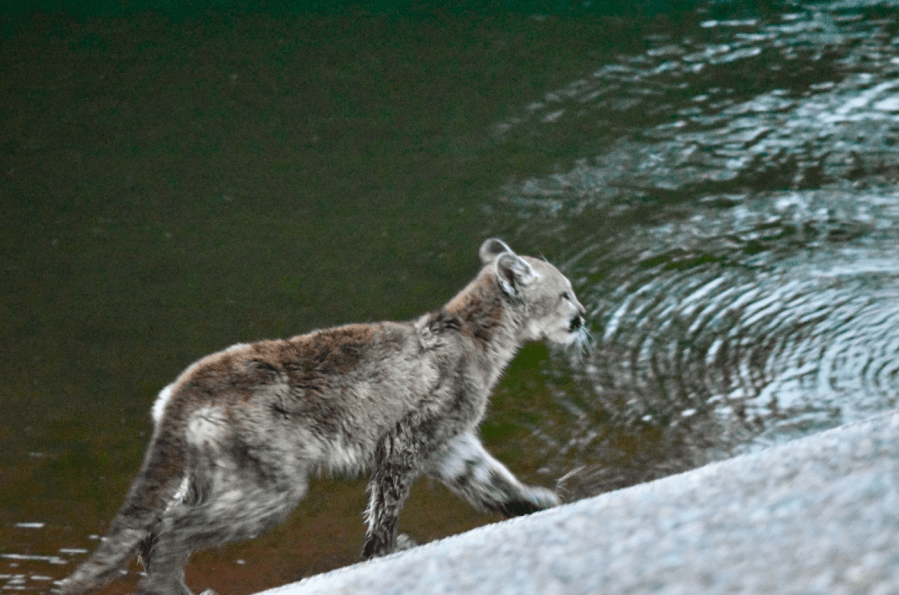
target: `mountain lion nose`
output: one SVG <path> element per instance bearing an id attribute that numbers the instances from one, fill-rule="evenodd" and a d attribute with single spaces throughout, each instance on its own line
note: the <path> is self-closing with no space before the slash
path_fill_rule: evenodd
<path id="1" fill-rule="evenodd" d="M 572 332 L 579 330 L 585 322 L 583 317 L 580 315 L 576 315 L 570 322 L 569 331 Z"/>

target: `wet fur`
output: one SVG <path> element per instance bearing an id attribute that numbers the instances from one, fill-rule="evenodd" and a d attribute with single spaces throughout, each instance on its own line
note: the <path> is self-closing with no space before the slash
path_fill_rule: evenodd
<path id="1" fill-rule="evenodd" d="M 385 555 L 399 548 L 395 524 L 415 478 L 422 472 L 436 478 L 478 508 L 513 516 L 556 505 L 559 499 L 549 489 L 525 486 L 484 449 L 476 435 L 491 389 L 519 347 L 528 340 L 570 342 L 583 336 L 583 310 L 566 279 L 550 263 L 516 255 L 500 240 L 487 240 L 479 250 L 483 267 L 479 275 L 445 306 L 414 321 L 348 325 L 285 339 L 240 344 L 198 360 L 162 391 L 153 408 L 155 429 L 142 467 L 98 550 L 57 589 L 67 595 L 94 591 L 112 579 L 132 554 L 138 552 L 147 571 L 138 588 L 144 594 L 189 595 L 182 570 L 192 550 L 253 537 L 282 521 L 306 493 L 308 474 L 321 470 L 353 473 L 372 468 L 363 558 Z"/>

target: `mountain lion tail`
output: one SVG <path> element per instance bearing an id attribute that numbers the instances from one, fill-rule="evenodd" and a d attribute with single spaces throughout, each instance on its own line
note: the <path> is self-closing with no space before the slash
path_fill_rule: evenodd
<path id="1" fill-rule="evenodd" d="M 185 476 L 186 447 L 182 431 L 171 430 L 158 433 L 152 441 L 140 472 L 131 486 L 123 504 L 95 552 L 53 591 L 58 595 L 80 595 L 98 590 L 115 578 L 120 570 L 135 553 L 142 541 L 150 537 L 154 526 L 161 518 L 169 502 L 178 490 Z"/>

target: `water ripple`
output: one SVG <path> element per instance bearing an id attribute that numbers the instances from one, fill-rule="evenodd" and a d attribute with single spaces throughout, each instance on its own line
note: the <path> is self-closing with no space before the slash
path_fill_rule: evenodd
<path id="1" fill-rule="evenodd" d="M 559 388 L 555 397 L 569 416 L 552 429 L 560 447 L 557 465 L 586 464 L 612 472 L 628 469 L 629 479 L 593 480 L 592 491 L 644 479 L 737 452 L 759 448 L 895 407 L 899 388 L 899 203 L 899 54 L 892 7 L 878 18 L 834 4 L 763 20 L 705 21 L 694 35 L 650 38 L 646 53 L 621 58 L 534 103 L 496 127 L 498 138 L 513 139 L 521 130 L 537 136 L 547 127 L 592 127 L 606 141 L 598 155 L 579 157 L 568 171 L 507 184 L 497 201 L 525 220 L 518 234 L 569 256 L 566 266 L 590 312 L 596 346 L 585 366 L 571 364 L 579 385 Z M 553 365 L 568 370 L 562 357 Z"/>

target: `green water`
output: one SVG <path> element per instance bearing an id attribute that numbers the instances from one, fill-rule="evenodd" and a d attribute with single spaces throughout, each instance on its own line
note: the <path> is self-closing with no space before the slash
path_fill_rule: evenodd
<path id="1" fill-rule="evenodd" d="M 59 554 L 60 548 L 92 549 L 114 514 L 140 463 L 150 429 L 149 408 L 157 392 L 191 361 L 236 342 L 285 336 L 344 322 L 408 318 L 441 305 L 478 270 L 477 248 L 484 238 L 513 232 L 514 223 L 484 207 L 501 183 L 522 174 L 551 170 L 556 157 L 527 142 L 499 143 L 489 127 L 525 102 L 598 62 L 610 46 L 628 44 L 622 23 L 498 14 L 490 17 L 394 16 L 345 13 L 329 16 L 209 15 L 173 20 L 156 14 L 75 20 L 35 17 L 3 38 L 0 65 L 3 231 L 0 235 L 0 486 L 0 573 L 31 577 L 28 588 L 40 590 L 69 572 L 72 566 L 16 557 L 62 555 L 67 562 L 84 558 L 81 552 Z M 246 592 L 354 561 L 361 543 L 364 481 L 315 489 L 287 529 L 259 542 L 194 559 L 200 587 L 228 575 L 219 592 Z M 403 525 L 424 541 L 490 520 L 432 487 L 422 486 L 424 504 L 411 504 Z M 502 420 L 502 410 L 524 397 L 507 393 L 488 424 L 488 438 L 497 445 L 524 431 Z M 516 382 L 540 387 L 539 363 L 547 353 L 538 347 L 516 367 Z M 512 468 L 533 475 L 528 457 L 512 457 Z M 540 250 L 539 245 L 515 245 L 519 251 Z M 444 500 L 436 517 L 425 510 Z"/>

